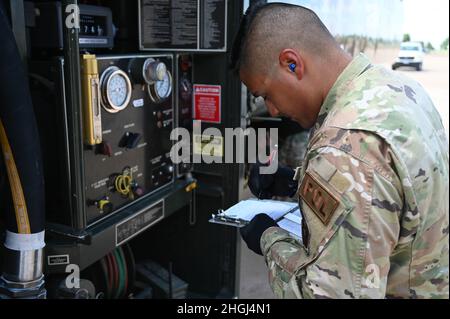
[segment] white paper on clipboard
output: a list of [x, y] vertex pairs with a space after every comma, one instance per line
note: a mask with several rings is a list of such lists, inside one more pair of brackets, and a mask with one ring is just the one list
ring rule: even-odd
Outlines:
[[283, 219], [278, 222], [278, 226], [283, 229], [284, 229], [293, 235], [299, 238], [300, 239], [302, 239], [301, 222], [300, 208], [299, 210], [298, 208], [295, 212], [286, 214], [283, 218]]
[[278, 226], [286, 230], [297, 237], [301, 239], [301, 217], [300, 210], [297, 203], [272, 200], [267, 200], [249, 199], [240, 202], [226, 210], [213, 215], [209, 222], [213, 223], [227, 225], [236, 227], [240, 227], [244, 226], [251, 221], [254, 216], [263, 213], [268, 215], [277, 222]]
[[240, 202], [223, 212], [223, 216], [230, 218], [234, 218], [247, 221], [248, 223], [255, 215], [263, 213], [269, 215], [273, 220], [278, 220], [293, 209], [299, 205], [296, 203], [271, 200], [265, 200], [249, 199]]

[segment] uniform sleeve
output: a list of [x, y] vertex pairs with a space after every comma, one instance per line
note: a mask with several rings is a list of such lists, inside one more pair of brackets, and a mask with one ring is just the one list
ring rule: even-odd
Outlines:
[[376, 161], [383, 161], [382, 154], [372, 154], [364, 158], [355, 156], [343, 150], [333, 147], [323, 147], [315, 150], [309, 161], [299, 190], [301, 211], [303, 216], [303, 242], [297, 241], [281, 228], [269, 228], [262, 236], [261, 245], [269, 270], [269, 281], [274, 292], [278, 297], [287, 298], [384, 298], [390, 267], [390, 257], [398, 241], [400, 229], [400, 216], [402, 208], [401, 186], [393, 171], [386, 170], [376, 165]]

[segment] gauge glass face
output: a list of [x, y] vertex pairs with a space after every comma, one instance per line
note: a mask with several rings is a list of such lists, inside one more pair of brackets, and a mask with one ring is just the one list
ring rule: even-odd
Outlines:
[[128, 87], [127, 82], [122, 74], [116, 74], [111, 77], [108, 84], [107, 91], [107, 92], [109, 99], [114, 106], [119, 107], [123, 106], [123, 105], [126, 101], [129, 93], [128, 91]]
[[162, 80], [164, 80], [164, 78], [167, 73], [167, 69], [165, 64], [163, 63], [158, 63], [156, 67], [156, 75], [157, 79]]
[[171, 78], [169, 72], [166, 72], [162, 81], [157, 81], [155, 84], [155, 89], [158, 96], [162, 99], [168, 98], [171, 93], [172, 89], [172, 87]]

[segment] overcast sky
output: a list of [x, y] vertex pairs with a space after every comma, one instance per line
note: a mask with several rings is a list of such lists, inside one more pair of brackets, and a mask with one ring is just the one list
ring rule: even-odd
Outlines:
[[413, 40], [423, 41], [427, 42], [429, 41], [437, 48], [439, 48], [441, 44], [449, 35], [449, 0], [404, 0], [404, 33], [410, 33]]
[[428, 42], [432, 42], [435, 47], [439, 47], [449, 33], [449, 0], [443, 0], [288, 0], [284, 1], [270, 0], [268, 2], [283, 2], [303, 5], [314, 10], [334, 34], [361, 34], [373, 37], [381, 37], [390, 40], [395, 39], [400, 41], [404, 33], [411, 33], [412, 40]]

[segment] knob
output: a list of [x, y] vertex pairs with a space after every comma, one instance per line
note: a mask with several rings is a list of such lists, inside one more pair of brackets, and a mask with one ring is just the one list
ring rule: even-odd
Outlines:
[[136, 148], [142, 136], [140, 133], [138, 133], [126, 132], [119, 143], [119, 147], [130, 149], [132, 149]]
[[191, 192], [197, 188], [197, 184], [195, 181], [193, 182], [185, 188], [186, 193], [187, 192]]
[[88, 206], [93, 206], [97, 207], [102, 214], [104, 213], [108, 214], [112, 212], [114, 208], [114, 206], [110, 201], [108, 196], [105, 196], [98, 200], [88, 200], [87, 203]]
[[166, 165], [165, 168], [166, 172], [171, 174], [172, 173], [174, 172], [174, 168], [173, 165]]
[[167, 68], [165, 64], [163, 62], [157, 61], [151, 58], [150, 58], [145, 61], [143, 68], [143, 76], [145, 81], [150, 84], [151, 83], [164, 80], [164, 76], [165, 76], [167, 72]]
[[98, 145], [97, 145], [95, 150], [95, 154], [99, 154], [111, 157], [113, 152], [112, 149], [112, 147], [109, 142], [103, 141]]
[[182, 71], [184, 72], [188, 72], [192, 65], [192, 63], [188, 60], [184, 60], [182, 61], [180, 66]]
[[112, 203], [108, 200], [107, 199], [103, 199], [99, 201], [98, 200], [97, 206], [99, 209], [101, 213], [103, 213], [108, 214], [112, 212], [114, 207]]
[[133, 188], [133, 192], [136, 197], [140, 197], [144, 195], [144, 189], [142, 187], [138, 186], [137, 186]]

